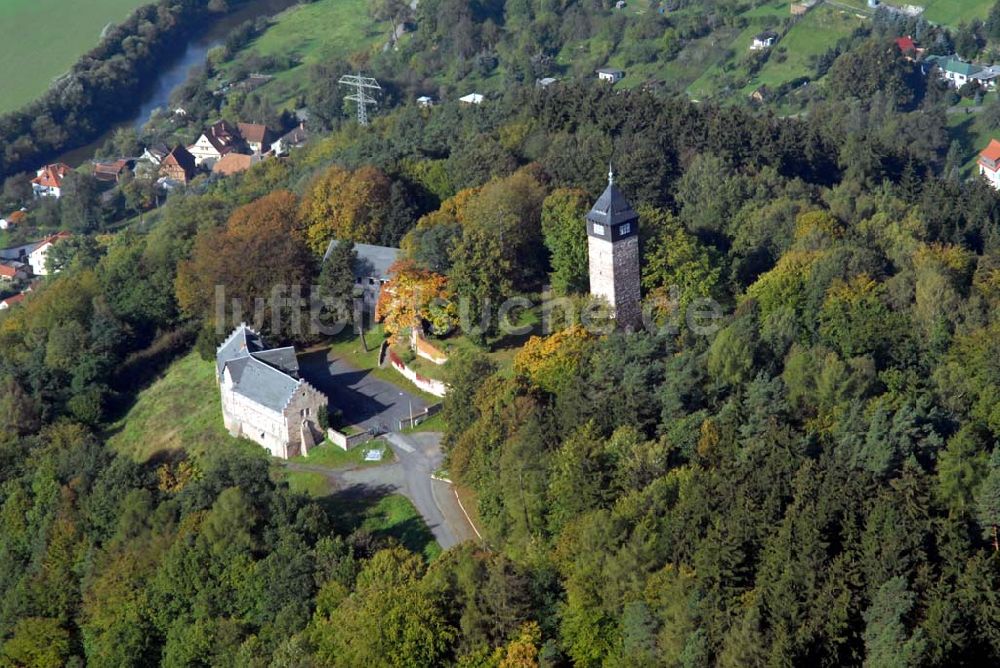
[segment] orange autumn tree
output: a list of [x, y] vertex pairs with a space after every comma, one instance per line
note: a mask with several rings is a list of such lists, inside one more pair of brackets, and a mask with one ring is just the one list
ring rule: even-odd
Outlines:
[[300, 215], [306, 228], [306, 237], [310, 247], [317, 253], [324, 251], [332, 239], [366, 243], [378, 243], [389, 209], [391, 182], [383, 172], [373, 166], [363, 166], [353, 171], [335, 165], [319, 176], [311, 185], [302, 202]]
[[[304, 293], [311, 283], [314, 260], [305, 242], [297, 217], [298, 201], [294, 194], [286, 191], [276, 191], [236, 210], [223, 228], [204, 229], [197, 234], [191, 259], [180, 263], [175, 284], [176, 297], [183, 313], [189, 317], [209, 320], [214, 312], [217, 285], [224, 287], [227, 312], [236, 298], [241, 301], [242, 313], [228, 313], [229, 319], [251, 320], [256, 299], [266, 300], [265, 324], [271, 323], [272, 309], [277, 305], [271, 304], [272, 288], [285, 285], [285, 295], [290, 287], [301, 287]], [[282, 317], [279, 323], [283, 331], [295, 327], [291, 317]], [[285, 336], [289, 331], [272, 332]], [[295, 308], [286, 304], [280, 308]]]
[[384, 285], [376, 309], [376, 319], [383, 322], [385, 330], [394, 338], [419, 321], [428, 321], [435, 332], [444, 333], [458, 324], [457, 308], [448, 289], [448, 281], [445, 276], [420, 268], [413, 260], [399, 260], [390, 269], [391, 279]]

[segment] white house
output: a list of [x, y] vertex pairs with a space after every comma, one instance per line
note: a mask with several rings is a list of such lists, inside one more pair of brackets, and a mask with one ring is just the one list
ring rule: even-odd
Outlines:
[[979, 174], [985, 178], [991, 185], [995, 189], [1000, 190], [1000, 140], [992, 139], [990, 143], [980, 154], [977, 162]]
[[433, 98], [429, 96], [419, 96], [416, 100], [417, 105], [424, 108], [433, 106], [434, 102]]
[[220, 388], [224, 425], [233, 436], [247, 438], [266, 448], [275, 457], [286, 458], [308, 454], [309, 449], [322, 440], [320, 416], [328, 410], [328, 399], [324, 394], [299, 377], [299, 366], [294, 348], [268, 348], [260, 334], [241, 323], [217, 350], [217, 378]]
[[48, 274], [46, 267], [46, 262], [48, 253], [53, 246], [60, 241], [71, 236], [70, 232], [60, 232], [35, 243], [27, 255], [27, 260], [33, 274], [37, 276], [44, 276]]
[[195, 158], [195, 164], [199, 166], [204, 165], [209, 168], [224, 155], [238, 148], [240, 141], [240, 136], [237, 130], [224, 120], [214, 124], [200, 136], [195, 143], [187, 147], [187, 151]]
[[478, 93], [472, 93], [459, 98], [459, 102], [466, 104], [471, 104], [478, 105], [482, 103], [485, 99], [483, 95]]
[[32, 187], [35, 197], [60, 197], [64, 179], [73, 169], [64, 163], [56, 163], [47, 165], [36, 172], [36, 177], [32, 179]]
[[596, 72], [600, 80], [613, 84], [617, 83], [619, 81], [625, 76], [625, 72], [623, 70], [615, 68], [599, 68]]
[[[352, 246], [358, 259], [352, 269], [354, 274], [356, 290], [362, 295], [364, 307], [370, 312], [374, 312], [383, 287], [391, 278], [390, 269], [398, 259], [401, 252], [398, 248], [366, 244], [356, 243]], [[326, 262], [333, 250], [341, 241], [331, 240], [322, 260]]]
[[772, 47], [776, 42], [779, 36], [774, 31], [768, 30], [754, 36], [750, 49], [753, 50], [763, 50]]
[[308, 132], [305, 130], [304, 123], [299, 123], [301, 124], [271, 144], [271, 150], [274, 156], [283, 156], [290, 152], [291, 149], [303, 146], [308, 141]]

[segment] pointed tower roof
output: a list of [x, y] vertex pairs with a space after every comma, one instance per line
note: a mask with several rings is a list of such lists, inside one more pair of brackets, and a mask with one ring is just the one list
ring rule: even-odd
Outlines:
[[585, 218], [591, 222], [603, 225], [615, 225], [637, 219], [638, 215], [623, 194], [614, 184], [614, 174], [609, 165], [608, 184], [605, 190]]

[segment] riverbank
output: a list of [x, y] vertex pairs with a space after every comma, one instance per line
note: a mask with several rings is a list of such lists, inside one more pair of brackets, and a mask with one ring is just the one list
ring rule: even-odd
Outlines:
[[[113, 28], [85, 60], [79, 60], [70, 73], [56, 81], [45, 94], [25, 107], [0, 118], [0, 143], [18, 147], [0, 156], [0, 178], [19, 172], [33, 170], [40, 164], [62, 157], [77, 163], [82, 163], [115, 128], [144, 121], [150, 110], [167, 103], [172, 90], [183, 81], [192, 67], [203, 62], [209, 50], [222, 42], [234, 27], [246, 21], [276, 13], [295, 4], [296, 0], [248, 0], [225, 14], [213, 14], [203, 7], [182, 12], [168, 0], [161, 0], [160, 5], [147, 5], [133, 12], [124, 24]], [[121, 65], [113, 70], [106, 65], [113, 60]], [[37, 123], [40, 118], [55, 119], [55, 123]], [[130, 58], [120, 59], [122, 53], [136, 54]]]

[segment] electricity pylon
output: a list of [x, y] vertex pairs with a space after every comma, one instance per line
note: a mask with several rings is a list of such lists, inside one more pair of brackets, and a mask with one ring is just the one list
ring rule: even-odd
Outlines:
[[366, 89], [382, 91], [382, 90], [376, 79], [369, 77], [364, 77], [359, 74], [357, 75], [343, 75], [338, 82], [341, 85], [349, 86], [355, 89], [356, 92], [345, 97], [346, 100], [357, 102], [357, 120], [359, 125], [364, 126], [368, 125], [367, 105], [372, 104], [377, 104], [377, 100], [366, 92]]

